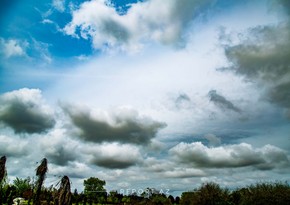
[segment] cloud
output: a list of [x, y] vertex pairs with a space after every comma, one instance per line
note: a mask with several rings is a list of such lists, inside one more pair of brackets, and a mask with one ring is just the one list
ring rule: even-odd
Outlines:
[[9, 58], [19, 56], [25, 56], [26, 54], [25, 50], [28, 45], [28, 43], [26, 42], [22, 42], [15, 39], [12, 39], [6, 40], [2, 38], [0, 38], [0, 49], [3, 54], [5, 58]]
[[44, 103], [41, 95], [41, 91], [37, 89], [32, 89], [22, 88], [24, 89], [16, 90], [11, 92], [5, 93], [0, 96], [0, 122], [6, 125], [11, 128], [17, 133], [26, 133], [30, 134], [37, 133], [41, 133], [45, 132], [54, 127], [55, 123], [54, 117], [51, 110]]
[[148, 117], [139, 116], [138, 112], [131, 109], [121, 108], [116, 110], [111, 113], [100, 112], [96, 113], [80, 109], [80, 108], [72, 106], [63, 106], [63, 110], [70, 118], [72, 122], [80, 131], [79, 138], [85, 141], [95, 142], [99, 143], [106, 142], [116, 142], [125, 143], [136, 144], [140, 145], [149, 144], [151, 140], [155, 137], [159, 129], [164, 128], [167, 124], [155, 121]]
[[221, 139], [216, 136], [217, 135], [212, 134], [208, 134], [203, 137], [209, 141], [209, 145], [212, 146], [217, 146], [221, 145]]
[[52, 4], [55, 9], [61, 12], [64, 12], [65, 10], [65, 0], [53, 0]]
[[89, 152], [93, 157], [90, 162], [98, 166], [110, 169], [124, 169], [137, 164], [142, 158], [137, 148], [131, 145], [124, 145], [116, 143], [111, 143], [113, 144], [103, 144], [96, 147], [91, 151], [93, 152]]
[[192, 107], [192, 103], [190, 98], [187, 94], [183, 93], [180, 93], [176, 99], [175, 100], [175, 104], [176, 108], [181, 109], [187, 109]]
[[[290, 76], [290, 23], [288, 1], [277, 1], [277, 3], [284, 7], [286, 16], [281, 22], [275, 25], [259, 26], [249, 29], [246, 34], [241, 34], [242, 37], [239, 43], [226, 45], [224, 49], [227, 58], [232, 65], [225, 69], [232, 71], [239, 75], [244, 76], [245, 79], [256, 83], [265, 90], [263, 98], [283, 108], [290, 108], [289, 92]], [[277, 11], [281, 12], [281, 9]]]
[[160, 42], [164, 44], [179, 44], [183, 39], [188, 25], [193, 21], [194, 17], [198, 16], [203, 6], [207, 5], [209, 1], [175, 0], [170, 0], [165, 3], [161, 0], [151, 0], [142, 2], [138, 2], [131, 5], [126, 14], [119, 14], [111, 4], [104, 0], [93, 0], [91, 1], [85, 2], [77, 9], [73, 11], [72, 21], [65, 26], [64, 31], [67, 35], [88, 39], [92, 38], [93, 46], [98, 49], [104, 49], [108, 47], [120, 47], [121, 49], [132, 50], [140, 49], [142, 40], [143, 41], [151, 40]]
[[54, 137], [49, 135], [42, 139], [41, 140], [41, 148], [42, 152], [47, 159], [51, 162], [57, 165], [64, 166], [68, 165], [70, 162], [77, 161], [77, 160], [80, 156], [80, 154], [77, 154], [78, 150], [79, 150], [77, 145], [76, 142], [72, 142], [71, 140], [67, 138], [63, 135], [59, 135], [57, 134], [57, 130], [54, 130], [53, 133], [56, 133]]
[[279, 166], [289, 165], [289, 161], [285, 152], [277, 147], [271, 145], [267, 145], [261, 148], [253, 148], [251, 145], [244, 143], [232, 145], [228, 145], [211, 148], [205, 146], [200, 142], [195, 142], [190, 144], [185, 143], [181, 143], [170, 149], [169, 153], [173, 156], [180, 162], [193, 165], [197, 167], [214, 168], [234, 168], [241, 167], [252, 166], [258, 169], [272, 169]]
[[0, 135], [0, 156], [2, 156], [4, 155], [8, 157], [21, 157], [28, 154], [29, 153], [28, 144], [28, 143], [20, 139], [17, 139], [3, 135]]
[[233, 103], [226, 99], [224, 96], [217, 94], [216, 90], [211, 90], [210, 92], [209, 90], [208, 96], [211, 102], [213, 102], [215, 105], [224, 110], [230, 110], [240, 113], [241, 111], [240, 109], [236, 107]]
[[191, 168], [174, 168], [174, 170], [166, 171], [162, 174], [166, 177], [173, 178], [186, 178], [199, 177], [206, 176], [206, 174], [203, 170]]

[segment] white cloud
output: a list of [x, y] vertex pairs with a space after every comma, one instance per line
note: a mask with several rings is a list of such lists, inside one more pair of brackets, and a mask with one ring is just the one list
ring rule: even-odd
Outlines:
[[[164, 44], [179, 44], [182, 40], [185, 34], [184, 32], [192, 20], [199, 14], [198, 11], [202, 6], [206, 5], [209, 1], [173, 0], [169, 0], [165, 2], [162, 0], [151, 0], [134, 4], [133, 4], [126, 14], [122, 15], [118, 14], [116, 10], [105, 0], [93, 0], [82, 4], [79, 9], [75, 10], [73, 13], [73, 18], [71, 22], [65, 26], [64, 31], [66, 34], [86, 39], [92, 37], [94, 47], [98, 49], [106, 49], [106, 47], [118, 47], [122, 50], [127, 50], [136, 51], [142, 47], [141, 42], [144, 41], [151, 40], [160, 42]], [[78, 28], [80, 29], [80, 33], [77, 32]]]
[[25, 56], [26, 54], [25, 50], [29, 45], [28, 43], [24, 41], [25, 42], [20, 41], [16, 39], [12, 39], [6, 40], [2, 38], [0, 38], [0, 45], [1, 51], [4, 55], [5, 58], [7, 58], [19, 56]]
[[65, 0], [53, 0], [52, 4], [54, 8], [61, 12], [64, 12], [65, 10]]
[[0, 135], [0, 156], [6, 155], [8, 158], [11, 157], [20, 157], [29, 153], [29, 146], [27, 141], [25, 140], [20, 139], [17, 137], [9, 137], [4, 135]]

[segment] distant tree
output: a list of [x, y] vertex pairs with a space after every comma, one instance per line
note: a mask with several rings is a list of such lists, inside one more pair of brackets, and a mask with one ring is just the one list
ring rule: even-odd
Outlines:
[[84, 194], [85, 194], [87, 198], [89, 203], [96, 202], [102, 202], [105, 200], [106, 196], [106, 191], [104, 187], [106, 184], [106, 182], [95, 177], [91, 177], [85, 180], [84, 181]]
[[180, 204], [180, 197], [178, 195], [175, 199], [175, 204]]
[[290, 188], [289, 184], [277, 182], [278, 183], [261, 183], [237, 190], [236, 191], [232, 193], [232, 200], [236, 200], [235, 202], [238, 204], [253, 204], [257, 205], [284, 204], [290, 204]]
[[48, 159], [44, 158], [41, 163], [36, 169], [36, 176], [38, 176], [38, 178], [36, 186], [36, 191], [34, 203], [36, 205], [40, 205], [40, 199], [41, 189], [46, 176], [46, 174], [48, 170], [47, 164], [47, 160]]
[[210, 183], [203, 184], [201, 187], [196, 190], [192, 192], [187, 192], [183, 193], [181, 199], [180, 204], [193, 205], [214, 205], [218, 204], [220, 205], [224, 204], [228, 204], [229, 193], [227, 189], [222, 189], [218, 184], [210, 182]]
[[169, 195], [168, 198], [171, 202], [173, 205], [175, 202], [175, 200], [173, 196], [171, 195]]

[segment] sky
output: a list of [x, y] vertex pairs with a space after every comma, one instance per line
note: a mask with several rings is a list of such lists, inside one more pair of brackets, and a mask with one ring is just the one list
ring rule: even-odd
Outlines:
[[45, 0], [41, 1], [1, 0], [0, 8], [0, 155], [6, 155], [8, 176], [11, 183], [15, 177], [34, 177], [36, 167], [43, 157], [48, 159], [49, 170], [46, 181], [47, 186], [56, 185], [62, 175], [67, 175], [71, 180], [73, 189], [83, 190], [83, 179], [95, 177], [106, 181], [106, 190], [137, 189], [153, 188], [167, 190], [174, 196], [197, 187], [206, 182], [213, 182], [232, 189], [263, 181], [289, 181], [290, 159], [290, 5], [287, 0], [142, 0]]

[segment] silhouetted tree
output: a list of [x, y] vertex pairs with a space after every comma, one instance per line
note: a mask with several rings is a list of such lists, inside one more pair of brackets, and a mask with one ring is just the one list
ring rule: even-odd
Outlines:
[[2, 201], [3, 190], [2, 189], [2, 182], [6, 174], [6, 169], [5, 164], [6, 166], [6, 156], [2, 156], [0, 159], [0, 190], [1, 188], [0, 193], [0, 204], [4, 203]]
[[47, 164], [47, 160], [48, 159], [44, 158], [39, 166], [37, 167], [36, 172], [36, 176], [38, 176], [36, 191], [34, 203], [36, 205], [40, 205], [40, 199], [41, 189], [46, 176], [46, 174], [48, 170]]
[[0, 159], [0, 181], [1, 183], [4, 178], [6, 171], [6, 166], [5, 168], [6, 162], [6, 156], [2, 156]]
[[61, 205], [71, 205], [71, 196], [70, 185], [70, 181], [68, 177], [66, 176], [64, 176], [61, 180], [60, 189], [59, 187], [58, 196], [58, 204]]

